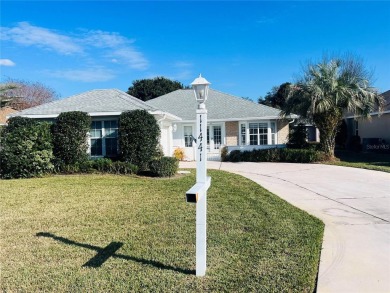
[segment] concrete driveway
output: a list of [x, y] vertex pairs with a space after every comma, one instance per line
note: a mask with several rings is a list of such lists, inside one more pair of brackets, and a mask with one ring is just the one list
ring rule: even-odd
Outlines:
[[[219, 169], [239, 174], [252, 180], [294, 205], [321, 219], [325, 224], [325, 232], [320, 264], [317, 292], [390, 292], [390, 173], [353, 168], [316, 164], [262, 163], [223, 163], [210, 161], [207, 168]], [[195, 162], [181, 162], [180, 168], [195, 168]]]

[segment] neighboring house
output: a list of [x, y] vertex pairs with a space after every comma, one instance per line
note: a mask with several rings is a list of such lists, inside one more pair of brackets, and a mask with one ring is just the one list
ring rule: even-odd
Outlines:
[[363, 145], [363, 150], [374, 150], [383, 146], [379, 145], [385, 145], [385, 147], [390, 147], [390, 90], [389, 90], [381, 94], [385, 100], [385, 105], [383, 110], [384, 111], [380, 113], [377, 111], [370, 113], [371, 119], [365, 119], [350, 115], [347, 114], [345, 118], [347, 126], [348, 134], [348, 141], [354, 136], [359, 136]]
[[18, 111], [11, 108], [11, 107], [6, 106], [1, 108], [0, 109], [0, 126], [8, 124], [7, 123], [7, 117], [13, 113], [19, 112]]
[[[252, 102], [241, 98], [210, 89], [207, 101], [205, 102], [208, 113], [207, 142], [209, 155], [209, 159], [219, 159], [221, 146], [227, 146], [230, 151], [235, 149], [248, 150], [263, 148], [267, 148], [284, 147], [288, 139], [289, 127], [289, 122], [294, 121], [291, 119], [280, 119], [280, 110], [270, 107]], [[183, 120], [174, 122], [173, 131], [173, 144], [174, 148], [184, 148], [186, 159], [191, 160], [195, 158], [196, 147], [192, 138], [196, 136], [196, 113], [197, 103], [192, 89], [184, 89], [172, 92], [146, 102], [147, 104], [180, 117]]]
[[99, 90], [93, 90], [66, 98], [48, 103], [22, 111], [10, 116], [20, 116], [34, 118], [42, 120], [53, 121], [61, 112], [78, 111], [82, 111], [88, 113], [92, 119], [91, 129], [89, 135], [89, 152], [92, 157], [116, 157], [118, 148], [118, 119], [120, 114], [125, 111], [138, 110], [145, 110], [152, 114], [156, 119], [160, 127], [162, 135], [161, 142], [165, 154], [172, 154], [173, 150], [171, 142], [172, 122], [180, 120], [180, 118], [166, 112], [164, 112], [126, 93], [116, 89], [103, 89]]

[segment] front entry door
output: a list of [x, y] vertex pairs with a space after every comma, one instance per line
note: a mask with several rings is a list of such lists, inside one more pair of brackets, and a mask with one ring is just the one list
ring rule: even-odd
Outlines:
[[193, 130], [193, 126], [189, 126], [184, 126], [184, 143], [185, 159], [190, 161], [195, 160], [195, 143], [193, 140], [194, 135]]
[[212, 125], [207, 127], [207, 143], [208, 151], [210, 154], [214, 153], [219, 153], [219, 150], [222, 144], [222, 129], [221, 125]]

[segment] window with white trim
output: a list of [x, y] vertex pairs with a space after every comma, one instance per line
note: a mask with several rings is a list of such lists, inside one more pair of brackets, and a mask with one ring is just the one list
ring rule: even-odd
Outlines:
[[115, 120], [108, 120], [106, 121], [92, 121], [91, 125], [90, 134], [90, 153], [92, 157], [100, 157], [102, 156], [113, 157], [117, 156], [118, 152], [118, 122]]
[[243, 123], [241, 125], [241, 145], [246, 145], [246, 125], [247, 124]]
[[184, 135], [185, 147], [192, 147], [193, 145], [192, 128], [192, 126], [184, 126]]
[[271, 144], [274, 145], [276, 144], [276, 126], [275, 122], [270, 122], [271, 138]]
[[249, 123], [249, 145], [267, 145], [268, 143], [268, 123]]
[[240, 122], [239, 141], [241, 146], [250, 145], [273, 145], [277, 144], [277, 126], [275, 121], [248, 121], [246, 122]]

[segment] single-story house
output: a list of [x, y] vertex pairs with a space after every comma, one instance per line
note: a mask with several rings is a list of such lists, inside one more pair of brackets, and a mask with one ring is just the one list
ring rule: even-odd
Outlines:
[[49, 121], [53, 121], [61, 112], [80, 111], [88, 113], [92, 119], [91, 129], [89, 135], [89, 152], [92, 157], [116, 157], [118, 149], [118, 119], [120, 114], [125, 111], [138, 110], [146, 110], [156, 118], [161, 130], [161, 143], [165, 154], [172, 154], [173, 151], [171, 143], [172, 123], [181, 119], [174, 115], [160, 110], [126, 93], [116, 89], [99, 89], [86, 92], [63, 99], [44, 104], [22, 111], [10, 116], [20, 116]]
[[390, 148], [390, 90], [389, 90], [381, 94], [384, 97], [385, 101], [383, 112], [375, 111], [370, 113], [371, 119], [366, 119], [360, 118], [356, 116], [348, 114], [344, 117], [347, 125], [348, 139], [349, 140], [354, 136], [359, 136], [363, 145], [363, 150], [374, 150], [381, 147]]
[[[289, 128], [289, 123], [293, 121], [294, 116], [290, 119], [280, 119], [280, 110], [253, 102], [215, 90], [209, 88], [208, 98], [205, 103], [208, 113], [207, 142], [209, 159], [218, 159], [220, 155], [220, 150], [222, 146], [227, 146], [229, 151], [236, 149], [247, 150], [266, 148], [284, 147], [288, 140]], [[173, 114], [181, 118], [181, 121], [175, 121], [173, 125], [173, 144], [174, 148], [184, 148], [186, 158], [192, 161], [195, 157], [195, 144], [192, 138], [196, 136], [196, 113], [197, 103], [192, 89], [181, 89], [148, 101], [146, 103], [154, 107]]]
[[[178, 90], [149, 101], [144, 102], [117, 89], [102, 89], [90, 91], [21, 111], [11, 116], [20, 116], [52, 121], [62, 112], [75, 111], [87, 112], [93, 118], [89, 135], [89, 152], [92, 157], [112, 157], [117, 154], [118, 120], [120, 114], [125, 111], [138, 109], [145, 110], [154, 115], [161, 129], [161, 135], [160, 142], [165, 155], [172, 156], [175, 148], [184, 148], [187, 160], [194, 160], [196, 147], [193, 138], [196, 134], [195, 124], [197, 103], [192, 89]], [[279, 119], [280, 110], [256, 103], [211, 89], [206, 104], [208, 112], [208, 133], [207, 142], [210, 155], [209, 159], [219, 159], [221, 146], [227, 146], [229, 150], [278, 147], [284, 147], [288, 139], [289, 125], [295, 116], [289, 119]]]

